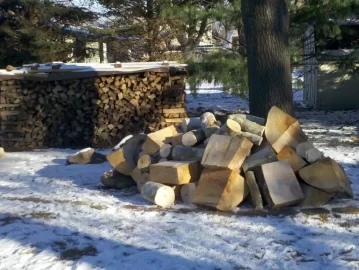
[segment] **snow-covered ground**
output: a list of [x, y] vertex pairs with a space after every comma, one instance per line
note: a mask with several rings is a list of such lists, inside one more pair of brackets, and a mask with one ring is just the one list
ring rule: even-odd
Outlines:
[[[340, 213], [334, 208], [348, 206], [359, 207], [359, 144], [352, 143], [352, 137], [359, 135], [359, 110], [344, 112], [300, 112], [298, 117], [306, 133], [312, 138], [319, 149], [342, 164], [352, 182], [355, 200], [334, 200], [317, 214], [283, 212], [283, 216], [253, 216], [236, 213], [217, 213], [179, 204], [167, 210], [162, 210], [145, 202], [134, 189], [119, 191], [103, 189], [100, 183], [100, 175], [111, 167], [107, 164], [91, 165], [65, 165], [65, 159], [76, 151], [54, 149], [17, 153], [8, 153], [6, 158], [0, 160], [0, 269], [129, 269], [212, 269], [359, 269], [359, 211]], [[197, 102], [207, 109], [209, 102], [213, 103], [213, 94], [218, 95], [214, 106], [222, 106], [218, 100], [223, 100], [227, 110], [234, 110], [247, 106], [244, 99], [239, 104], [237, 98], [215, 91], [198, 96]], [[245, 204], [240, 211], [250, 209], [249, 205]]]

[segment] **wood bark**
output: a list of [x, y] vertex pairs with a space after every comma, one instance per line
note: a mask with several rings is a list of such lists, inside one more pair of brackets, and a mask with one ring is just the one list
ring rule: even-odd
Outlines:
[[276, 154], [270, 146], [269, 146], [254, 154], [246, 158], [242, 166], [244, 172], [246, 172], [251, 169], [258, 166], [262, 165], [262, 164], [274, 162], [278, 160], [276, 156]]
[[249, 105], [251, 114], [261, 117], [266, 117], [268, 112], [272, 106], [277, 106], [292, 115], [294, 114], [293, 107], [292, 78], [290, 64], [289, 41], [289, 17], [287, 5], [285, 0], [242, 0], [242, 12], [248, 60]]
[[149, 182], [148, 182], [143, 185], [141, 189], [141, 193], [144, 199], [150, 202], [160, 206], [163, 207], [167, 207], [173, 205], [175, 201], [175, 194], [174, 189], [170, 187], [159, 183]]
[[203, 133], [203, 129], [196, 129], [198, 130], [193, 130], [185, 133], [182, 137], [182, 144], [185, 146], [193, 146], [202, 142], [206, 137], [204, 131]]
[[195, 160], [200, 161], [202, 158], [204, 154], [205, 150], [205, 148], [189, 147], [181, 146], [177, 146], [173, 148], [172, 155], [172, 159], [178, 161], [190, 161]]

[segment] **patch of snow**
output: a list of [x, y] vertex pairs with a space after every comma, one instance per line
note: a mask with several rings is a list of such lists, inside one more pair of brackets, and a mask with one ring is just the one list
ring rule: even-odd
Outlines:
[[[196, 206], [175, 205], [164, 212], [143, 200], [141, 196], [132, 189], [121, 191], [103, 189], [99, 177], [111, 168], [109, 164], [77, 165], [66, 166], [66, 159], [76, 152], [68, 149], [49, 149], [9, 154], [0, 161], [0, 245], [2, 249], [0, 256], [0, 269], [155, 269], [312, 269], [359, 269], [359, 215], [349, 214], [308, 215], [301, 213], [294, 216], [272, 217], [248, 217], [203, 211], [198, 213]], [[351, 142], [350, 137], [359, 135], [359, 110], [329, 113], [321, 111], [299, 112], [297, 116], [303, 128], [318, 149], [328, 156], [332, 157], [342, 165], [352, 183], [355, 199], [334, 199], [325, 208], [330, 208], [349, 205], [359, 207], [359, 145]], [[203, 109], [216, 108], [230, 104], [226, 109], [237, 109], [239, 100], [235, 97], [214, 92], [200, 98]], [[251, 208], [246, 202], [240, 209]], [[111, 149], [101, 149], [104, 154]], [[190, 211], [185, 214], [181, 209]]]

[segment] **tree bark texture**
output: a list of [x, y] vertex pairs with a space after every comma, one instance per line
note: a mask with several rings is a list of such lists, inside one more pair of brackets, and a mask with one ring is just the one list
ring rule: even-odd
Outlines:
[[248, 57], [249, 104], [250, 113], [256, 116], [265, 117], [272, 106], [276, 106], [293, 116], [293, 99], [289, 49], [289, 16], [287, 6], [285, 0], [242, 0], [242, 11]]

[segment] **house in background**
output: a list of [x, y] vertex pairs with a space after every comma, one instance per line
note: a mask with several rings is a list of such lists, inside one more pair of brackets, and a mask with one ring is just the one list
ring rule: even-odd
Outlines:
[[[355, 72], [349, 68], [341, 68], [341, 64], [351, 64], [353, 59], [352, 57], [359, 52], [359, 20], [349, 20], [340, 22], [340, 26], [342, 31], [342, 39], [332, 39], [316, 48], [316, 39], [313, 27], [309, 27], [305, 34], [304, 51], [304, 103], [308, 106], [315, 109], [342, 110], [343, 109], [355, 109], [359, 108], [359, 73]], [[323, 51], [318, 55], [316, 51]], [[353, 65], [359, 67], [358, 63]]]

